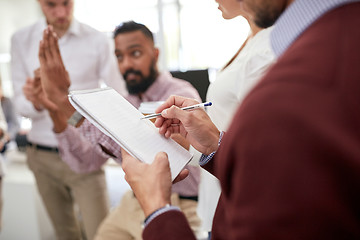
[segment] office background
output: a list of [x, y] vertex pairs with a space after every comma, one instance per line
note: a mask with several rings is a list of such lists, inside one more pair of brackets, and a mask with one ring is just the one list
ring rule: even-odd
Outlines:
[[[241, 17], [230, 20], [223, 20], [215, 0], [101, 0], [75, 0], [74, 14], [77, 19], [107, 34], [111, 42], [112, 32], [116, 25], [124, 21], [133, 20], [146, 24], [155, 34], [156, 43], [161, 51], [159, 65], [160, 69], [185, 71], [191, 69], [217, 69], [223, 66], [237, 50], [245, 39], [249, 30], [247, 22]], [[9, 66], [10, 58], [10, 40], [13, 33], [20, 28], [30, 24], [42, 17], [41, 10], [36, 0], [0, 0], [0, 72], [4, 89], [6, 95], [12, 95]]]

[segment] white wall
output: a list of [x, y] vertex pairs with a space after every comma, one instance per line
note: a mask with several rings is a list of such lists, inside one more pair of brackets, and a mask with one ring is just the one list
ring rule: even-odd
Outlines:
[[10, 43], [11, 35], [17, 30], [22, 27], [30, 24], [37, 20], [42, 14], [36, 0], [0, 0], [0, 31], [1, 35], [0, 42], [0, 54], [4, 53], [8, 53], [10, 50]]
[[10, 70], [10, 64], [9, 66], [10, 56], [11, 38], [12, 34], [20, 28], [30, 24], [36, 21], [42, 14], [39, 6], [38, 5], [37, 0], [0, 0], [0, 66], [0, 77], [2, 81], [2, 85], [5, 96], [12, 96], [13, 93], [12, 90]]

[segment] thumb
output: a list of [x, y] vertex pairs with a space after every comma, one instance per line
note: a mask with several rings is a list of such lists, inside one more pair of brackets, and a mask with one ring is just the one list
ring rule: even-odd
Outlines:
[[132, 171], [135, 165], [135, 168], [139, 166], [137, 165], [141, 163], [141, 162], [134, 158], [126, 151], [122, 149], [121, 151], [122, 159], [121, 165], [125, 173], [128, 171]]
[[189, 174], [189, 170], [187, 169], [183, 169], [175, 179], [174, 178], [173, 184], [181, 181], [186, 178]]
[[163, 152], [158, 152], [155, 157], [155, 158], [154, 162], [161, 163], [167, 165], [169, 165], [168, 157], [167, 153]]

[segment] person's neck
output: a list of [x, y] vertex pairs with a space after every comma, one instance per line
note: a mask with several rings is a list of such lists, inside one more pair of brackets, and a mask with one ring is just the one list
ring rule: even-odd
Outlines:
[[263, 30], [263, 28], [258, 27], [254, 22], [250, 21], [249, 20], [250, 32], [248, 38], [251, 38], [255, 36], [259, 31]]

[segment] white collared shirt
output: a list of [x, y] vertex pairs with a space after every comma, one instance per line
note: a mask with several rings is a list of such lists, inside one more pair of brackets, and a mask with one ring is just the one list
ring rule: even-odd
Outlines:
[[[244, 47], [239, 53], [232, 63], [224, 69], [218, 72], [215, 81], [210, 84], [207, 93], [207, 101], [211, 101], [213, 105], [207, 109], [207, 112], [213, 122], [219, 130], [227, 130], [237, 109], [245, 97], [249, 92], [260, 80], [267, 70], [275, 61], [275, 57], [270, 45], [270, 34], [273, 28], [271, 27], [260, 31], [256, 35], [249, 39]], [[202, 170], [201, 183], [199, 189], [199, 194], [198, 213], [202, 220], [202, 228], [211, 232], [212, 221], [221, 191], [219, 182], [213, 175], [209, 174], [206, 170]], [[211, 156], [206, 159], [210, 160]], [[205, 163], [201, 163], [203, 166]]]
[[[84, 24], [80, 23], [74, 19], [69, 29], [65, 35], [59, 39], [59, 45], [63, 61], [70, 76], [71, 84], [70, 90], [88, 89], [100, 87], [100, 83], [103, 81], [108, 85], [113, 87], [120, 92], [125, 91], [124, 83], [117, 67], [115, 55], [111, 51], [109, 41], [106, 35]], [[12, 58], [11, 62], [12, 78], [14, 90], [14, 104], [18, 111], [21, 115], [32, 119], [32, 128], [28, 136], [29, 141], [34, 143], [53, 147], [57, 145], [57, 141], [52, 130], [53, 124], [46, 110], [40, 112], [36, 111], [31, 103], [23, 95], [22, 88], [26, 81], [27, 77], [34, 77], [34, 70], [40, 66], [38, 56], [39, 43], [42, 38], [43, 30], [47, 27], [45, 18], [32, 25], [24, 28], [15, 33], [12, 38], [11, 54]]]

